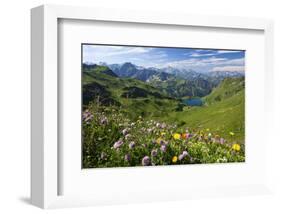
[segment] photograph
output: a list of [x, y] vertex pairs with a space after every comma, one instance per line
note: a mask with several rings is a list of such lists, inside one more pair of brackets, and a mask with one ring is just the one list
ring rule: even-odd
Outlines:
[[82, 169], [93, 168], [102, 168], [154, 166], [223, 163], [245, 162], [245, 72], [245, 50], [219, 49], [204, 47], [171, 47], [101, 44], [81, 43], [81, 50], [81, 109]]

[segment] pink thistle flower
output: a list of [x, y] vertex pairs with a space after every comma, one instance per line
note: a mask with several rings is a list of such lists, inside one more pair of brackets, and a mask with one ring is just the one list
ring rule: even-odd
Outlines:
[[124, 142], [122, 140], [118, 140], [118, 141], [114, 143], [113, 148], [116, 149], [117, 149], [122, 146]]
[[162, 152], [166, 152], [167, 148], [168, 147], [164, 144], [165, 145], [161, 145], [160, 149]]
[[130, 141], [129, 148], [132, 149], [135, 147], [135, 142], [133, 140], [131, 143]]
[[126, 154], [124, 158], [128, 163], [131, 159], [131, 158], [130, 154]]
[[155, 149], [154, 148], [151, 152], [151, 156], [153, 157], [157, 156], [157, 150]]
[[143, 157], [142, 162], [143, 167], [144, 166], [148, 166], [150, 163], [150, 158], [148, 156], [144, 156], [146, 157]]

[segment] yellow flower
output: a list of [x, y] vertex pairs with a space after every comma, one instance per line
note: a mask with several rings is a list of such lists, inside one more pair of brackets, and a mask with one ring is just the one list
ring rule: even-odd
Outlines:
[[172, 162], [175, 163], [176, 163], [178, 158], [176, 157], [178, 156], [174, 156], [172, 159]]
[[235, 135], [234, 132], [229, 132], [230, 135], [233, 136]]
[[208, 132], [211, 130], [208, 128], [205, 130]]
[[175, 133], [174, 135], [173, 133], [173, 137], [176, 141], [177, 140], [181, 138], [181, 135], [177, 133]]
[[164, 136], [166, 133], [165, 132], [161, 132], [161, 136]]
[[240, 151], [240, 147], [241, 148], [239, 144], [233, 144], [232, 147], [232, 149], [236, 151]]

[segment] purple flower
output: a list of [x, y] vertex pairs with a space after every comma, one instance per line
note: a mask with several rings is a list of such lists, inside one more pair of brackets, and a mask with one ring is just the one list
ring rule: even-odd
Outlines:
[[124, 135], [127, 135], [129, 130], [128, 128], [124, 128], [126, 129], [122, 130], [122, 134]]
[[142, 165], [144, 166], [148, 166], [150, 163], [150, 158], [147, 156], [145, 156], [142, 160]]
[[108, 123], [108, 120], [106, 116], [103, 116], [100, 121], [100, 124], [104, 125]]
[[167, 148], [167, 146], [166, 145], [162, 145], [160, 148], [160, 149], [162, 152], [166, 152]]
[[132, 149], [135, 147], [135, 142], [133, 140], [131, 143], [130, 141], [129, 148]]
[[127, 140], [132, 136], [130, 134], [126, 134], [125, 137], [126, 141]]
[[118, 140], [118, 141], [114, 143], [113, 148], [117, 149], [118, 148], [124, 143], [122, 140]]
[[125, 160], [129, 162], [131, 159], [131, 158], [130, 154], [126, 154], [124, 158]]
[[89, 113], [89, 110], [85, 110], [87, 111], [84, 111], [82, 115], [82, 119], [87, 123], [88, 123], [93, 119], [93, 115], [90, 111]]
[[189, 155], [187, 151], [183, 151], [181, 155], [179, 155], [179, 159], [180, 161], [186, 157], [186, 156], [190, 156]]
[[224, 138], [220, 138], [220, 144], [224, 144], [225, 143], [225, 139]]
[[153, 157], [157, 156], [157, 150], [155, 149], [154, 148], [151, 152], [151, 156]]
[[185, 156], [182, 154], [181, 155], [180, 154], [178, 158], [179, 160], [180, 162], [183, 158], [184, 159]]
[[161, 126], [162, 129], [166, 128], [166, 124], [164, 123], [162, 123]]

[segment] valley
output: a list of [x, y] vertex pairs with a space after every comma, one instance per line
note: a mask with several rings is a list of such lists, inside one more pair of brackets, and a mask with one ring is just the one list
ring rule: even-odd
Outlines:
[[[125, 63], [122, 65], [83, 65], [83, 105], [85, 109], [90, 102], [98, 102], [102, 105], [107, 106], [115, 106], [121, 109], [122, 112], [134, 121], [140, 116], [147, 119], [151, 119], [174, 124], [180, 129], [186, 127], [193, 129], [206, 130], [212, 131], [228, 140], [244, 144], [244, 132], [245, 126], [244, 121], [245, 117], [244, 113], [245, 109], [245, 85], [244, 76], [239, 73], [231, 73], [231, 76], [224, 74], [215, 78], [213, 74], [209, 75], [188, 71], [189, 75], [184, 79], [180, 76], [175, 75], [170, 69], [170, 73], [153, 68], [141, 68], [129, 63]], [[201, 104], [190, 104], [185, 100], [191, 100]], [[233, 135], [228, 133], [234, 133]]]

